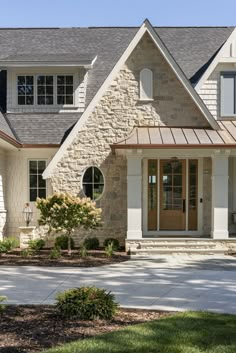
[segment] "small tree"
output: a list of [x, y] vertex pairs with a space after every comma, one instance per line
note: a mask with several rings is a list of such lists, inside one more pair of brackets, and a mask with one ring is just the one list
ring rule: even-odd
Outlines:
[[85, 228], [90, 229], [98, 227], [101, 223], [101, 209], [97, 208], [95, 203], [88, 198], [80, 198], [76, 196], [71, 195], [67, 193], [54, 193], [54, 194], [45, 199], [41, 198], [37, 198], [36, 206], [40, 211], [40, 217], [38, 221], [40, 225], [49, 225], [49, 232], [52, 231], [58, 232], [61, 231], [65, 233], [68, 237], [68, 254], [71, 255], [71, 238], [72, 234], [78, 226], [83, 226]]

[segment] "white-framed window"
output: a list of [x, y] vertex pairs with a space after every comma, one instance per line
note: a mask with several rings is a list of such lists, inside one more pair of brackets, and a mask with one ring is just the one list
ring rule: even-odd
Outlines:
[[42, 198], [46, 198], [47, 194], [47, 191], [46, 180], [43, 179], [42, 175], [46, 167], [47, 161], [43, 159], [33, 159], [28, 161], [29, 184], [29, 201], [32, 202], [36, 201], [37, 197]]
[[152, 70], [148, 69], [149, 68], [145, 68], [140, 71], [140, 100], [152, 100], [153, 98], [153, 75]]
[[74, 101], [73, 96], [73, 76], [71, 75], [57, 75], [57, 104], [60, 105], [73, 105]]
[[34, 76], [30, 75], [19, 75], [17, 78], [17, 89], [18, 101], [18, 105], [33, 105], [34, 103]]
[[70, 74], [39, 74], [35, 75], [17, 75], [17, 104], [20, 105], [49, 106], [74, 106], [74, 75]]
[[99, 168], [94, 166], [89, 166], [85, 171], [82, 178], [82, 185], [85, 196], [90, 198], [93, 200], [97, 200], [102, 196], [104, 189], [104, 177], [102, 172]]
[[54, 103], [54, 79], [53, 75], [38, 75], [37, 78], [37, 104], [40, 105], [53, 105]]

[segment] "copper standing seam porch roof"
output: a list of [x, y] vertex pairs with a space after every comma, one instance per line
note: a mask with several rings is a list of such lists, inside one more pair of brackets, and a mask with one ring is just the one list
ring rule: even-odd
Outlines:
[[217, 121], [221, 129], [217, 131], [205, 128], [197, 128], [159, 127], [135, 127], [131, 134], [125, 139], [115, 144], [111, 145], [111, 149], [125, 149], [140, 148], [144, 149], [161, 148], [217, 148], [236, 148], [236, 122], [232, 121]]

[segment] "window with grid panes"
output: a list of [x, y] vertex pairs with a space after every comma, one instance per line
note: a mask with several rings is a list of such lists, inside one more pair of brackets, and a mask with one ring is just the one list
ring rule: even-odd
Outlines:
[[18, 105], [33, 105], [34, 103], [34, 76], [21, 75], [17, 77], [17, 89], [18, 101]]
[[42, 175], [46, 167], [46, 160], [30, 160], [29, 163], [29, 200], [32, 201], [36, 201], [37, 197], [41, 198], [45, 198], [46, 196], [46, 180], [43, 179]]
[[60, 105], [73, 105], [73, 76], [71, 75], [58, 75], [57, 78], [57, 104]]

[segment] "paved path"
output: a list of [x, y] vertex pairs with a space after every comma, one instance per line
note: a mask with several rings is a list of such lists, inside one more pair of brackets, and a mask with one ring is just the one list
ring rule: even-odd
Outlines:
[[163, 310], [209, 310], [236, 314], [236, 258], [223, 256], [198, 256], [160, 256], [150, 260], [131, 260], [121, 264], [92, 268], [29, 267], [0, 267], [0, 295], [8, 295], [8, 304], [50, 304], [54, 302], [55, 293], [70, 288], [85, 285], [93, 285], [105, 288], [113, 292], [122, 306]]

